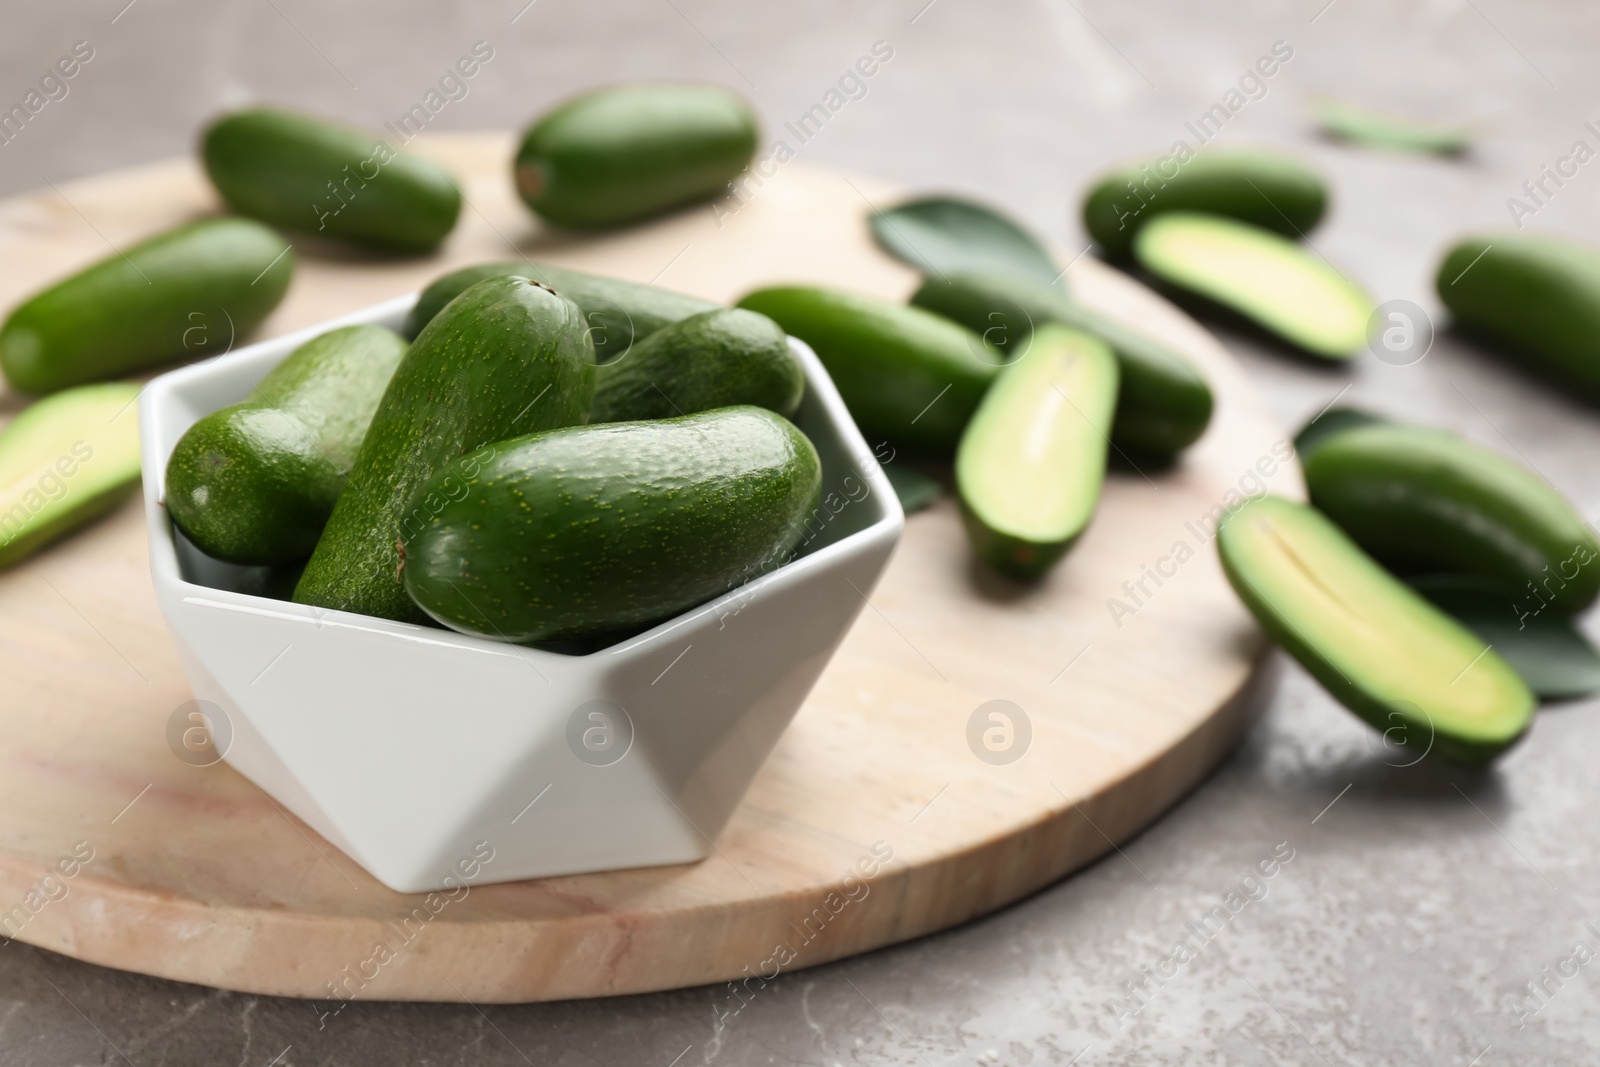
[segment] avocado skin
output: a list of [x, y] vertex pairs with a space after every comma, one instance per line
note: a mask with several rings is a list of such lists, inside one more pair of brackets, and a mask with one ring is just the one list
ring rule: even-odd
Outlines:
[[1566, 614], [1583, 609], [1600, 596], [1600, 542], [1573, 506], [1534, 473], [1503, 456], [1444, 431], [1381, 422], [1347, 429], [1321, 441], [1304, 461], [1304, 476], [1312, 503], [1374, 557], [1394, 569], [1416, 573], [1468, 573], [1508, 581], [1522, 597], [1533, 590]]
[[739, 308], [722, 308], [696, 315], [666, 327], [640, 342], [625, 358], [600, 366], [590, 420], [592, 424], [667, 418], [736, 405], [753, 405], [793, 418], [805, 389], [804, 373], [781, 328], [765, 315]]
[[0, 366], [13, 387], [27, 393], [42, 394], [91, 381], [118, 376], [179, 359], [192, 361], [223, 353], [258, 326], [284, 297], [293, 272], [295, 259], [287, 244], [270, 229], [250, 220], [225, 218], [187, 224], [137, 243], [34, 295], [11, 312], [0, 330]]
[[749, 163], [757, 147], [759, 124], [750, 104], [733, 92], [716, 86], [684, 84], [645, 84], [601, 88], [570, 99], [541, 116], [525, 133], [514, 163], [515, 184], [525, 203], [543, 219], [558, 226], [584, 230], [609, 228], [653, 216], [682, 205], [715, 198]]
[[393, 149], [380, 136], [310, 115], [269, 108], [253, 108], [225, 115], [203, 134], [199, 152], [208, 175], [225, 202], [236, 212], [293, 231], [342, 239], [360, 246], [402, 252], [423, 252], [434, 248], [453, 229], [461, 208], [461, 196], [451, 172], [431, 160]]
[[1327, 185], [1319, 172], [1297, 157], [1284, 152], [1255, 148], [1205, 150], [1176, 167], [1174, 175], [1162, 175], [1154, 166], [1154, 155], [1125, 162], [1096, 179], [1082, 203], [1082, 225], [1110, 260], [1130, 259], [1134, 234], [1151, 217], [1169, 211], [1193, 211], [1226, 216], [1298, 239], [1314, 228], [1322, 217], [1328, 204]]
[[175, 447], [166, 471], [166, 506], [173, 521], [200, 550], [217, 559], [244, 565], [277, 565], [304, 559], [311, 553], [343, 487], [377, 404], [408, 346], [391, 330], [360, 324], [325, 333], [300, 346], [262, 380], [246, 400], [203, 417], [186, 431]]
[[1350, 429], [1390, 421], [1383, 417], [1363, 409], [1344, 406], [1335, 406], [1321, 412], [1301, 427], [1293, 441], [1295, 451], [1303, 465], [1312, 453], [1324, 442]]
[[528, 279], [501, 277], [480, 281], [451, 302], [422, 332], [399, 365], [379, 403], [341, 496], [296, 588], [295, 602], [405, 621], [426, 621], [400, 583], [398, 544], [404, 524], [419, 525], [429, 516], [409, 510], [416, 488], [442, 470], [471, 471], [475, 461], [468, 454], [488, 442], [583, 422], [592, 401], [594, 385], [593, 347], [577, 305]]
[[423, 290], [407, 319], [403, 334], [414, 339], [438, 311], [473, 283], [495, 276], [513, 276], [537, 280], [576, 303], [589, 326], [598, 364], [620, 359], [635, 343], [669, 324], [720, 306], [709, 301], [656, 287], [528, 261], [477, 264], [441, 276]]
[[965, 426], [1005, 360], [1001, 353], [977, 334], [941, 316], [863, 294], [813, 287], [796, 286], [761, 289], [744, 296], [738, 306], [767, 315], [788, 333], [812, 346], [862, 430], [873, 437], [944, 458], [953, 455]]
[[456, 479], [450, 472], [424, 483], [417, 493], [445, 500], [437, 514], [405, 543], [404, 587], [429, 615], [452, 629], [527, 645], [646, 627], [696, 606], [787, 562], [806, 533], [805, 521], [819, 504], [821, 465], [812, 443], [786, 419], [765, 409], [739, 405], [672, 419], [559, 429], [492, 444], [474, 476]]
[[911, 304], [939, 314], [980, 334], [1011, 357], [1026, 350], [1034, 330], [1050, 322], [1068, 325], [1099, 338], [1111, 348], [1119, 365], [1121, 383], [1111, 434], [1112, 444], [1131, 458], [1165, 463], [1199, 439], [1208, 425], [1215, 404], [1209, 386], [1194, 364], [1180, 353], [1073, 301], [1067, 294], [1026, 278], [970, 273], [926, 279], [910, 300]]
[[1592, 403], [1600, 401], [1600, 247], [1571, 237], [1532, 232], [1502, 231], [1464, 237], [1447, 252], [1438, 269], [1435, 288], [1459, 327], [1560, 385], [1575, 389]]

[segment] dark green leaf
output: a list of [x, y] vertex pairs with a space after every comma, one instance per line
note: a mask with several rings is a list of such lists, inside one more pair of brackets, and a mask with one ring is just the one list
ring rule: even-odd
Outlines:
[[903, 511], [909, 515], [929, 507], [943, 495], [945, 489], [939, 481], [904, 463], [890, 463], [883, 468], [900, 501]]
[[1530, 601], [1512, 586], [1475, 576], [1459, 575], [1438, 575], [1411, 579], [1411, 583], [1425, 597], [1483, 639], [1519, 673], [1539, 697], [1547, 699], [1573, 699], [1600, 690], [1600, 654], [1574, 624], [1571, 618], [1551, 610], [1529, 611]]
[[1327, 97], [1317, 97], [1310, 102], [1309, 108], [1320, 129], [1328, 136], [1351, 143], [1391, 150], [1440, 155], [1460, 155], [1470, 147], [1475, 137], [1474, 131], [1467, 126], [1426, 121], [1374, 110]]
[[923, 197], [871, 215], [868, 221], [875, 239], [884, 250], [931, 277], [963, 273], [998, 273], [1016, 274], [1057, 285], [1062, 272], [1042, 243], [1015, 221], [979, 203], [953, 197]]

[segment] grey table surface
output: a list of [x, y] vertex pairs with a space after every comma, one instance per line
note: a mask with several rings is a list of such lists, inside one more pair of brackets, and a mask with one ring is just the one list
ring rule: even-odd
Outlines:
[[[1600, 945], [1600, 858], [1592, 822], [1599, 799], [1600, 704], [1590, 700], [1546, 709], [1528, 740], [1485, 774], [1391, 765], [1363, 727], [1286, 662], [1269, 705], [1231, 758], [1175, 810], [1102, 862], [1000, 913], [940, 935], [779, 979], [725, 1026], [717, 1022], [726, 990], [706, 988], [599, 1001], [522, 1006], [358, 1004], [325, 1024], [307, 1002], [233, 994], [101, 969], [12, 942], [0, 949], [0, 1064], [633, 1064], [656, 1067], [708, 1064], [1436, 1064], [1591, 1063], [1600, 1042], [1600, 1012], [1588, 963]], [[86, 40], [94, 56], [0, 153], [0, 195], [190, 150], [197, 125], [223, 107], [265, 98], [376, 125], [399, 118], [478, 40], [495, 56], [430, 129], [516, 128], [561, 95], [600, 81], [645, 77], [714, 79], [745, 91], [774, 132], [819, 101], [859, 57], [885, 41], [893, 56], [798, 154], [919, 187], [976, 194], [1008, 207], [1062, 246], [1084, 246], [1075, 203], [1086, 180], [1109, 160], [1170, 144], [1280, 40], [1294, 54], [1230, 119], [1220, 139], [1279, 142], [1306, 154], [1331, 174], [1337, 200], [1314, 245], [1385, 299], [1410, 299], [1440, 318], [1430, 279], [1441, 248], [1461, 229], [1511, 224], [1509, 200], [1581, 140], [1600, 148], [1588, 119], [1600, 119], [1600, 7], [1505, 0], [1158, 0], [899, 0], [895, 3], [505, 0], [488, 3], [109, 0], [0, 7], [0, 104], [17, 103], [55, 60]], [[1345, 399], [1449, 427], [1525, 461], [1600, 516], [1600, 415], [1442, 332], [1426, 359], [1406, 367], [1363, 356], [1350, 370], [1322, 371], [1219, 328], [1288, 427], [1351, 387]], [[1360, 152], [1318, 140], [1303, 112], [1315, 90], [1419, 115], [1482, 121], [1483, 141], [1464, 161]], [[1177, 942], [1275, 848], [1293, 857], [1176, 973], [1162, 963]], [[1600, 240], [1600, 163], [1552, 190], [1529, 223]]]

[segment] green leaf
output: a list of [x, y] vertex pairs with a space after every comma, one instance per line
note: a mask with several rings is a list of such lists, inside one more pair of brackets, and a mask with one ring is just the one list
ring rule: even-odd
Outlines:
[[1042, 243], [1018, 223], [993, 209], [973, 201], [950, 197], [922, 197], [870, 215], [869, 224], [875, 240], [885, 251], [918, 269], [923, 275], [936, 277], [961, 273], [998, 273], [1018, 275], [1057, 285], [1062, 273]]
[[1320, 442], [1344, 430], [1372, 424], [1391, 421], [1383, 417], [1357, 408], [1334, 407], [1321, 412], [1300, 429], [1295, 438], [1295, 450], [1303, 463]]
[[1330, 137], [1355, 144], [1397, 151], [1441, 155], [1460, 155], [1470, 148], [1476, 133], [1468, 126], [1427, 121], [1370, 109], [1329, 97], [1315, 97], [1307, 105], [1321, 130]]
[[882, 467], [900, 501], [903, 511], [909, 515], [929, 507], [944, 494], [944, 487], [939, 481], [912, 467], [902, 464], [891, 463]]
[[1470, 575], [1434, 575], [1409, 580], [1418, 592], [1483, 639], [1517, 671], [1540, 698], [1548, 699], [1572, 699], [1600, 690], [1600, 654], [1569, 618], [1549, 608], [1535, 613], [1525, 611], [1525, 600], [1514, 586]]

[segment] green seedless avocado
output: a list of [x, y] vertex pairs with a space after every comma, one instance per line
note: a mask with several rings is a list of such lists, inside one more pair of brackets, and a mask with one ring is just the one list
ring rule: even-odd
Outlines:
[[400, 536], [425, 524], [436, 501], [427, 497], [413, 505], [416, 488], [442, 470], [471, 471], [477, 462], [472, 453], [491, 441], [583, 422], [593, 399], [594, 349], [578, 306], [541, 285], [523, 278], [499, 277], [481, 281], [458, 296], [423, 330], [397, 368], [374, 413], [349, 478], [295, 591], [296, 602], [400, 620], [423, 621], [424, 617], [399, 583]]
[[514, 179], [521, 197], [534, 212], [555, 225], [576, 229], [601, 229], [636, 221], [685, 204], [713, 199], [749, 164], [757, 145], [759, 130], [755, 114], [746, 101], [730, 91], [714, 86], [668, 84], [615, 86], [594, 90], [567, 101], [539, 118], [525, 134], [515, 160]]
[[363, 246], [405, 252], [422, 252], [434, 248], [455, 227], [462, 200], [451, 172], [431, 160], [397, 150], [376, 135], [312, 116], [270, 108], [254, 108], [225, 115], [204, 133], [200, 152], [206, 171], [223, 199], [234, 211], [289, 230], [340, 239]]
[[1600, 400], [1600, 247], [1570, 237], [1512, 230], [1465, 237], [1450, 249], [1439, 266], [1435, 287], [1458, 325], [1535, 370], [1579, 390], [1591, 400]]
[[590, 423], [603, 423], [667, 418], [736, 405], [755, 405], [793, 418], [805, 388], [804, 373], [782, 329], [768, 317], [742, 308], [721, 308], [696, 315], [663, 328], [637, 344], [625, 358], [599, 367]]
[[1105, 473], [1109, 431], [1118, 390], [1118, 365], [1108, 346], [1090, 335], [1049, 323], [1035, 332], [1026, 353], [1002, 370], [962, 435], [954, 471], [969, 537], [979, 558], [1002, 574], [1024, 581], [1038, 578], [1064, 556], [1087, 527], [1095, 511]]
[[818, 455], [806, 436], [774, 412], [752, 407], [729, 407], [680, 418], [560, 429], [499, 442], [483, 450], [488, 456], [469, 478], [448, 473], [421, 484], [418, 498], [443, 500], [441, 508], [404, 542], [404, 588], [431, 617], [459, 631], [525, 644], [614, 633], [657, 623], [713, 598], [790, 560], [820, 495], [821, 471]]
[[968, 273], [926, 279], [910, 302], [955, 321], [982, 335], [1011, 357], [1028, 350], [1033, 331], [1049, 323], [1061, 323], [1091, 334], [1110, 346], [1119, 364], [1121, 382], [1111, 434], [1112, 444], [1131, 458], [1170, 459], [1203, 435], [1213, 411], [1213, 395], [1204, 377], [1187, 357], [1166, 345], [1087, 308], [1055, 288], [1019, 277]]
[[1325, 441], [1349, 429], [1388, 422], [1384, 417], [1363, 409], [1343, 406], [1333, 406], [1321, 412], [1300, 428], [1293, 441], [1294, 449], [1303, 467], [1315, 450]]
[[1185, 211], [1224, 216], [1297, 238], [1311, 231], [1325, 213], [1328, 197], [1325, 180], [1313, 167], [1291, 154], [1258, 148], [1209, 148], [1197, 154], [1187, 150], [1164, 156], [1150, 156], [1121, 164], [1097, 180], [1083, 199], [1082, 212], [1084, 228], [1111, 259], [1125, 259], [1131, 253], [1133, 237], [1144, 224], [1166, 211]]
[[482, 264], [463, 268], [438, 278], [423, 290], [408, 317], [404, 334], [413, 339], [447, 303], [476, 282], [496, 276], [517, 276], [539, 281], [574, 302], [585, 315], [599, 364], [619, 359], [636, 343], [667, 325], [719, 306], [709, 301], [653, 286], [527, 261]]
[[193, 361], [223, 353], [258, 326], [285, 296], [295, 264], [290, 247], [271, 229], [249, 220], [226, 218], [187, 224], [135, 244], [36, 294], [12, 311], [0, 330], [0, 366], [15, 389], [39, 395], [78, 384], [129, 373], [176, 360]]
[[280, 565], [309, 557], [343, 487], [376, 407], [408, 345], [393, 332], [374, 325], [357, 325], [329, 331], [303, 344], [264, 377], [246, 400], [201, 418], [179, 440], [167, 465], [165, 504], [174, 523], [204, 553], [227, 562], [249, 565]]
[[1369, 322], [1376, 307], [1369, 295], [1325, 260], [1310, 253], [1300, 245], [1263, 228], [1217, 216], [1169, 211], [1142, 227], [1134, 241], [1135, 256], [1140, 266], [1161, 282], [1248, 319], [1310, 355], [1335, 362], [1353, 358], [1365, 347]]
[[1322, 439], [1302, 463], [1311, 502], [1375, 558], [1393, 568], [1414, 573], [1474, 574], [1505, 581], [1536, 611], [1547, 602], [1566, 614], [1585, 608], [1600, 595], [1600, 543], [1582, 515], [1541, 477], [1522, 465], [1446, 431], [1391, 423], [1374, 423], [1347, 428]]
[[141, 469], [136, 399], [141, 387], [130, 383], [105, 383], [66, 389], [27, 407], [0, 432], [0, 567], [8, 567], [117, 506], [136, 490]]
[[1386, 744], [1402, 744], [1451, 762], [1476, 765], [1487, 762], [1522, 737], [1536, 709], [1536, 698], [1512, 668], [1479, 638], [1394, 577], [1315, 509], [1273, 495], [1246, 502], [1222, 521], [1217, 540], [1222, 566], [1236, 593], [1266, 631], [1344, 705], [1382, 732]]
[[951, 456], [968, 421], [1005, 359], [1000, 351], [971, 331], [937, 314], [863, 294], [811, 287], [781, 287], [758, 290], [745, 296], [738, 305], [769, 316], [785, 331], [813, 347], [859, 425], [869, 435], [936, 455]]

